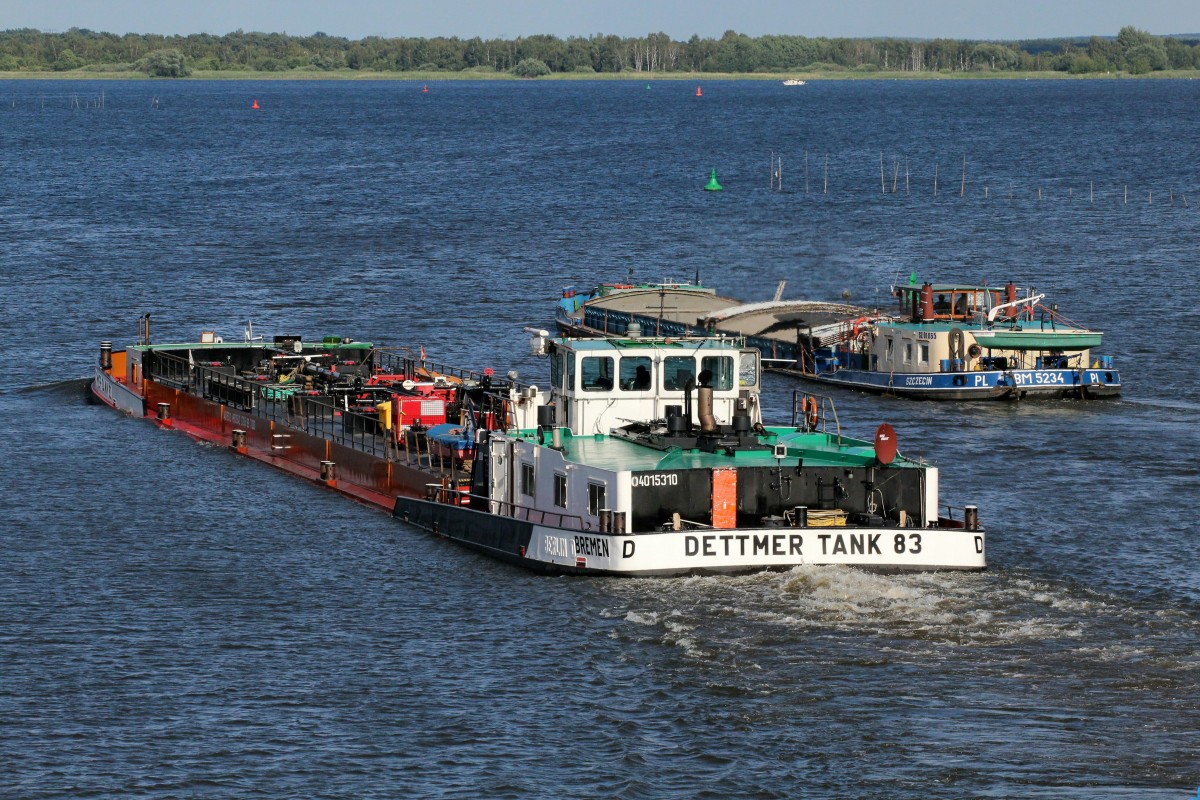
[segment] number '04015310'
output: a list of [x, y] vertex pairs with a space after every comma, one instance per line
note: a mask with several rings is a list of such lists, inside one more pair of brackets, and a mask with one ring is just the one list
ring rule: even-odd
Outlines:
[[653, 487], [678, 486], [679, 474], [669, 473], [667, 474], [650, 474], [632, 475], [630, 484], [634, 487]]

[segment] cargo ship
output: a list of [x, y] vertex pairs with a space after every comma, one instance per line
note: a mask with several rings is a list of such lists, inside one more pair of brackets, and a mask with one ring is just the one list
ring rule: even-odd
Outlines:
[[563, 289], [555, 311], [558, 331], [566, 335], [591, 336], [622, 336], [630, 323], [636, 323], [641, 331], [654, 336], [693, 336], [722, 335], [741, 338], [749, 345], [759, 350], [766, 369], [792, 369], [799, 363], [804, 347], [804, 335], [812, 330], [835, 330], [838, 322], [872, 313], [869, 309], [843, 303], [781, 298], [786, 281], [780, 283], [772, 300], [748, 303], [720, 295], [713, 288], [702, 285], [697, 277], [695, 281], [627, 282], [605, 282], [583, 292], [570, 285]]
[[1112, 356], [1097, 354], [1104, 334], [1072, 322], [1042, 293], [1020, 289], [1011, 282], [1004, 285], [912, 283], [892, 288], [898, 307], [892, 313], [857, 316], [821, 330], [794, 366], [781, 371], [821, 383], [909, 398], [955, 400], [1098, 399], [1119, 397], [1122, 382]]
[[881, 424], [872, 440], [844, 436], [831, 399], [796, 391], [789, 425], [764, 426], [759, 399], [761, 360], [758, 350], [728, 337], [642, 337], [636, 327], [620, 339], [574, 339], [532, 330], [533, 348], [549, 365], [547, 388], [520, 384], [512, 377], [442, 365], [412, 353], [329, 335], [311, 342], [293, 335], [226, 343], [210, 331], [195, 342], [152, 344], [147, 317], [137, 343], [119, 351], [103, 341], [92, 389], [98, 399], [116, 409], [258, 460], [386, 510], [400, 520], [513, 564], [546, 573], [588, 575], [677, 575], [742, 572], [839, 563], [878, 571], [986, 568], [985, 534], [974, 506], [954, 507], [939, 502], [937, 467], [898, 454], [893, 428]]

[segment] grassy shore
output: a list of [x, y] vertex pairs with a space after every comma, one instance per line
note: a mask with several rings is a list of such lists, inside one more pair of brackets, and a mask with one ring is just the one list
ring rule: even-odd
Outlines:
[[[1121, 72], [1073, 75], [1057, 71], [1023, 72], [981, 71], [911, 72], [799, 71], [783, 73], [713, 73], [679, 72], [659, 73], [643, 72], [599, 73], [577, 72], [553, 74], [534, 79], [540, 81], [674, 81], [697, 82], [722, 80], [776, 81], [792, 78], [810, 81], [852, 80], [1058, 80], [1133, 79], [1200, 79], [1200, 70], [1169, 70], [1137, 75]], [[57, 72], [0, 71], [0, 80], [298, 80], [401, 81], [427, 82], [470, 80], [526, 80], [505, 72], [483, 71], [440, 72], [368, 72], [348, 70], [323, 71], [302, 69], [276, 72], [240, 71], [195, 71], [190, 77], [182, 79], [152, 78], [137, 71], [103, 71], [83, 69]]]

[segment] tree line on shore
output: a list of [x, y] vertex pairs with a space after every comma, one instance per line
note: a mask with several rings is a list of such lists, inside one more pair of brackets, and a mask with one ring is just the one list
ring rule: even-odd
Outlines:
[[1160, 37], [1127, 25], [1114, 37], [999, 42], [940, 39], [925, 40], [894, 38], [853, 39], [776, 35], [750, 37], [730, 30], [718, 39], [693, 36], [686, 41], [673, 40], [663, 32], [635, 38], [600, 34], [584, 37], [531, 36], [512, 39], [368, 37], [357, 41], [320, 33], [309, 36], [238, 31], [222, 35], [111, 34], [76, 28], [58, 34], [26, 29], [0, 31], [0, 71], [142, 71], [155, 76], [182, 77], [194, 71], [334, 71], [508, 72], [528, 77], [556, 73], [686, 72], [709, 73], [868, 72], [963, 73], [1058, 71], [1076, 74], [1200, 69], [1200, 37]]

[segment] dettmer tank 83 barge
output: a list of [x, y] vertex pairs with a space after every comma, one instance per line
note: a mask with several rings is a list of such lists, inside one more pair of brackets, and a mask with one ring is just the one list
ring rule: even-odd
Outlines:
[[534, 351], [548, 358], [547, 388], [433, 362], [415, 354], [333, 336], [310, 342], [297, 335], [228, 343], [206, 332], [195, 343], [151, 344], [147, 317], [137, 344], [118, 351], [105, 341], [91, 389], [97, 398], [117, 409], [237, 452], [387, 510], [400, 519], [505, 561], [552, 574], [667, 575], [740, 572], [837, 563], [875, 570], [985, 569], [985, 536], [974, 507], [955, 508], [939, 502], [937, 467], [899, 455], [893, 428], [881, 424], [871, 440], [844, 436], [831, 399], [797, 391], [789, 424], [764, 426], [759, 401], [761, 354], [738, 339], [723, 337], [642, 337], [636, 329], [619, 339], [550, 338], [544, 331], [532, 331]]

